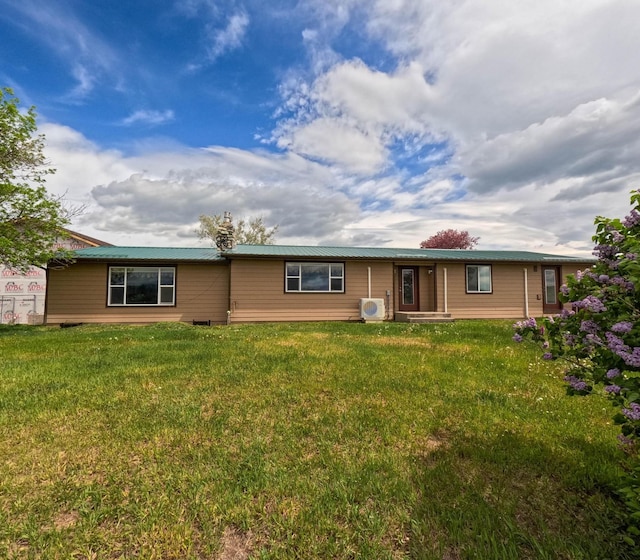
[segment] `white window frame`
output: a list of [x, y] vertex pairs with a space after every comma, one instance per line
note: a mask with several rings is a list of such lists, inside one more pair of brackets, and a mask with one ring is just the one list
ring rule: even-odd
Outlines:
[[[465, 267], [465, 281], [466, 293], [473, 294], [491, 294], [493, 289], [492, 282], [492, 266], [489, 264], [467, 264]], [[480, 269], [488, 269], [489, 273], [489, 284], [488, 289], [482, 289], [481, 282], [481, 278]], [[477, 289], [470, 289], [469, 282], [469, 269], [476, 268]]]
[[[175, 306], [176, 292], [176, 268], [173, 266], [109, 266], [108, 273], [108, 306], [113, 307], [138, 307]], [[149, 273], [156, 272], [157, 276], [157, 299], [155, 303], [127, 303], [128, 274], [135, 271]], [[122, 303], [113, 303], [112, 298], [114, 290], [122, 289]], [[114, 282], [113, 272], [119, 272], [124, 273], [123, 283], [121, 284]], [[162, 282], [162, 274], [170, 271], [172, 275], [172, 283]], [[171, 301], [163, 301], [163, 287], [166, 294], [166, 288], [171, 288]]]
[[[342, 262], [315, 262], [311, 261], [305, 262], [285, 262], [285, 293], [345, 293], [345, 264]], [[327, 280], [328, 290], [321, 290], [303, 289], [304, 267], [317, 267], [319, 266], [327, 266]], [[332, 289], [332, 281], [339, 281], [341, 285], [340, 289]], [[297, 281], [297, 288], [290, 288], [290, 281]], [[335, 272], [337, 266], [340, 272], [338, 275]], [[298, 270], [290, 270], [295, 267]]]

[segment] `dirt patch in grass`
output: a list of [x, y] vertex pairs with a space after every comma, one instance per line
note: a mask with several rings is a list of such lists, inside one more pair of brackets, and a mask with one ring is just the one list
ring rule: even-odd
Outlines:
[[391, 346], [412, 346], [428, 348], [432, 348], [434, 345], [430, 340], [426, 340], [422, 338], [413, 338], [390, 336], [382, 336], [374, 338], [376, 344]]
[[66, 529], [75, 526], [78, 521], [80, 517], [78, 512], [72, 511], [70, 512], [61, 512], [56, 515], [53, 521], [53, 527], [58, 531]]
[[435, 433], [437, 434], [432, 434], [424, 438], [417, 438], [416, 442], [421, 453], [426, 456], [442, 448], [446, 449], [450, 447], [450, 443], [445, 433]]
[[215, 560], [247, 560], [253, 549], [253, 535], [249, 532], [244, 532], [234, 527], [227, 527], [224, 532], [221, 539], [221, 549]]

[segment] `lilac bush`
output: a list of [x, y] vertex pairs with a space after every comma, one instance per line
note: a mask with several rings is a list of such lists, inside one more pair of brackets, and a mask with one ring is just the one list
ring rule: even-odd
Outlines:
[[598, 259], [590, 269], [579, 272], [562, 286], [559, 297], [566, 308], [558, 315], [537, 320], [530, 318], [515, 324], [514, 340], [520, 342], [526, 339], [538, 343], [544, 352], [543, 359], [562, 359], [566, 365], [567, 393], [571, 395], [588, 395], [601, 386], [616, 410], [614, 421], [620, 425], [621, 433], [618, 439], [628, 453], [629, 476], [620, 492], [631, 512], [629, 534], [636, 538], [640, 536], [640, 461], [637, 453], [640, 442], [640, 264], [637, 257], [640, 253], [640, 191], [633, 191], [631, 198], [632, 210], [624, 220], [597, 217], [595, 221], [596, 228], [594, 256]]

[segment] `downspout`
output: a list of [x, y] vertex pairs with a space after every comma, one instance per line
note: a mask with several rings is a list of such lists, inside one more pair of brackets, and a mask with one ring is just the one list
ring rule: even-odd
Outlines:
[[371, 266], [367, 267], [368, 271], [368, 298], [371, 299], [372, 290], [371, 289]]
[[50, 276], [49, 269], [47, 266], [45, 269], [45, 287], [46, 285], [45, 294], [45, 298], [43, 314], [43, 324], [47, 324], [48, 311], [49, 305], [49, 286]]
[[524, 271], [524, 300], [525, 318], [529, 318], [529, 314], [528, 293], [528, 270], [525, 266]]
[[233, 260], [227, 258], [228, 268], [228, 305], [226, 325], [231, 325], [232, 303], [232, 286], [231, 282], [232, 270], [232, 264]]
[[444, 287], [443, 285], [444, 307], [444, 313], [448, 313], [448, 295], [447, 274], [447, 268], [443, 268], [443, 281]]

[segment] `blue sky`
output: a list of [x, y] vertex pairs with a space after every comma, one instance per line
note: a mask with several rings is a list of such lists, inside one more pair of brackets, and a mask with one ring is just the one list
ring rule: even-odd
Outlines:
[[525, 249], [571, 254], [589, 254], [595, 215], [624, 216], [630, 190], [640, 186], [640, 69], [634, 53], [640, 52], [640, 3], [635, 0], [500, 1], [378, 0], [219, 1], [207, 0], [132, 0], [128, 2], [65, 0], [0, 0], [0, 85], [11, 87], [24, 104], [37, 106], [40, 130], [47, 136], [47, 156], [58, 172], [47, 183], [51, 192], [87, 209], [75, 219], [72, 228], [116, 244], [196, 246], [198, 215], [231, 211], [237, 217], [262, 216], [267, 225], [279, 225], [278, 243], [415, 247], [438, 230], [454, 227], [480, 237], [479, 248]]

